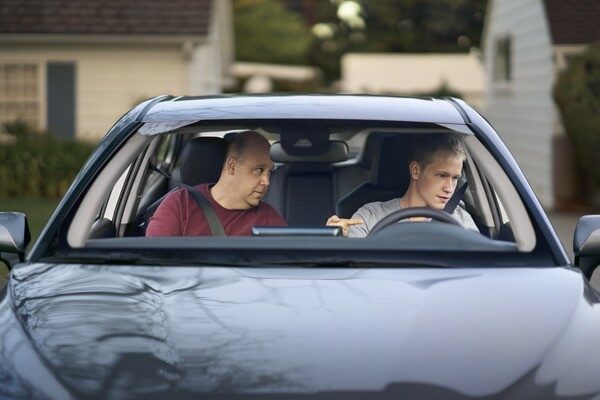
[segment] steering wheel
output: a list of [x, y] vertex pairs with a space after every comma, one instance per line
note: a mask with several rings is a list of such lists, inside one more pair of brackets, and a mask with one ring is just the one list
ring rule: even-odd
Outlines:
[[427, 207], [413, 207], [395, 211], [386, 216], [375, 224], [368, 234], [369, 235], [376, 234], [392, 224], [404, 219], [416, 217], [424, 217], [433, 219], [442, 222], [456, 225], [462, 227], [462, 225], [449, 214], [447, 212]]

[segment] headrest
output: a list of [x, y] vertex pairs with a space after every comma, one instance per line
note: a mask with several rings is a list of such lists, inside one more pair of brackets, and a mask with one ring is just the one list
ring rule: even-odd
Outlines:
[[291, 155], [286, 152], [281, 142], [276, 142], [271, 145], [270, 154], [272, 161], [282, 163], [334, 163], [344, 161], [348, 159], [348, 145], [343, 141], [329, 141], [324, 152], [320, 154], [302, 155]]
[[198, 137], [187, 143], [182, 154], [182, 181], [191, 186], [203, 183], [212, 183], [217, 182], [220, 176], [225, 157], [227, 140], [217, 137]]
[[369, 180], [374, 186], [380, 189], [389, 190], [404, 191], [408, 188], [410, 181], [408, 167], [410, 152], [411, 137], [407, 136], [394, 135], [382, 138], [380, 150], [376, 153], [370, 173]]
[[358, 164], [366, 168], [370, 168], [373, 164], [375, 157], [379, 152], [384, 138], [398, 135], [390, 132], [383, 132], [373, 131], [367, 136], [362, 153], [359, 160], [358, 159]]

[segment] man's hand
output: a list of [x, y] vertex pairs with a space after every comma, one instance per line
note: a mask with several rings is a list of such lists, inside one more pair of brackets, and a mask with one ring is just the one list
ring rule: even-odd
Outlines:
[[344, 219], [340, 218], [336, 215], [333, 215], [327, 220], [326, 225], [329, 226], [338, 226], [342, 228], [343, 237], [344, 236], [347, 238], [350, 226], [364, 223], [363, 219]]

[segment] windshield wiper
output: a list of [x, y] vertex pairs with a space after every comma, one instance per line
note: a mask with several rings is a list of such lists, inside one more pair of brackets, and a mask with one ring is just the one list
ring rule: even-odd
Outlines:
[[397, 268], [452, 268], [456, 266], [444, 260], [422, 259], [395, 259], [383, 257], [375, 258], [366, 257], [349, 259], [334, 257], [307, 257], [297, 258], [290, 256], [247, 255], [243, 256], [219, 253], [198, 255], [194, 254], [184, 255], [180, 254], [176, 256], [167, 254], [153, 253], [124, 252], [116, 253], [104, 253], [85, 251], [75, 251], [46, 257], [41, 261], [56, 263], [82, 263], [112, 265], [140, 265], [179, 266], [195, 266], [199, 265], [231, 267], [252, 267], [256, 268], [265, 267], [341, 268], [380, 268], [384, 267]]
[[282, 267], [286, 266], [295, 267], [293, 266], [308, 268], [380, 268], [384, 267], [397, 268], [452, 268], [456, 266], [446, 262], [426, 260], [391, 260], [387, 259], [375, 260], [329, 260], [308, 259], [304, 260], [289, 260], [273, 261], [265, 263], [263, 262], [252, 263], [252, 262], [238, 264], [237, 266], [255, 267], [259, 266], [270, 267]]

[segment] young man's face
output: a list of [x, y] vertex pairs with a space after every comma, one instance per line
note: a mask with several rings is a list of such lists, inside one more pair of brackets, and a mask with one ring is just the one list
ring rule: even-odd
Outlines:
[[247, 209], [257, 206], [266, 193], [270, 183], [269, 179], [273, 168], [273, 163], [269, 156], [269, 150], [268, 146], [262, 146], [248, 151], [244, 155], [241, 160], [236, 160], [236, 165], [234, 175], [236, 184], [235, 185], [236, 196], [241, 202], [242, 206], [247, 206]]
[[411, 163], [411, 175], [414, 181], [416, 192], [424, 206], [428, 206], [437, 209], [442, 210], [454, 192], [458, 181], [461, 175], [463, 162], [461, 158], [455, 156], [442, 153], [438, 153], [433, 157], [433, 162], [427, 165], [423, 168], [416, 162]]

